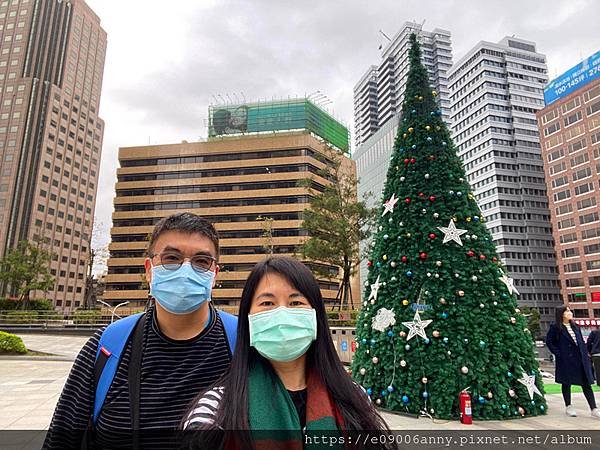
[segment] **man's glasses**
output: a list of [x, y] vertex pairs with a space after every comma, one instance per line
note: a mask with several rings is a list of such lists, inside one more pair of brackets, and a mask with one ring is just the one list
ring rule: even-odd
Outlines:
[[153, 258], [156, 256], [160, 257], [161, 265], [168, 270], [175, 270], [179, 269], [185, 260], [189, 258], [192, 268], [198, 272], [205, 272], [210, 270], [216, 261], [216, 258], [206, 255], [195, 255], [188, 258], [177, 252], [168, 251], [151, 255], [149, 256]]

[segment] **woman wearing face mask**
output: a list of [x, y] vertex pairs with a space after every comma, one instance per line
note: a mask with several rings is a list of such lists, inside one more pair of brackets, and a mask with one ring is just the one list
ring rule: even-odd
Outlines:
[[302, 434], [320, 436], [327, 430], [328, 435], [343, 436], [345, 431], [386, 430], [386, 425], [363, 390], [350, 379], [340, 362], [332, 342], [320, 289], [312, 273], [299, 261], [286, 257], [270, 257], [257, 264], [249, 276], [243, 291], [239, 310], [237, 343], [229, 373], [212, 388], [201, 394], [184, 420], [183, 427], [187, 430], [236, 430], [236, 433], [199, 433], [191, 435], [188, 447], [197, 448], [221, 447], [243, 449], [302, 448], [304, 441]]
[[555, 380], [562, 385], [562, 393], [566, 408], [566, 416], [576, 417], [577, 413], [571, 402], [571, 385], [580, 385], [591, 410], [591, 416], [600, 419], [600, 411], [597, 407], [591, 385], [594, 379], [589, 355], [580, 330], [573, 320], [573, 314], [568, 306], [563, 305], [556, 308], [556, 321], [551, 326], [547, 334], [546, 343], [549, 349], [556, 356], [556, 367]]

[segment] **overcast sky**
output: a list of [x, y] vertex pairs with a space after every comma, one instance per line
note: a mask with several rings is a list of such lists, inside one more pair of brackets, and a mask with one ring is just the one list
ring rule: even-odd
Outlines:
[[86, 0], [98, 15], [108, 35], [108, 47], [99, 115], [106, 121], [96, 213], [106, 240], [111, 222], [119, 147], [195, 140], [206, 135], [207, 108], [216, 96], [253, 100], [301, 96], [319, 90], [332, 100], [332, 112], [352, 130], [353, 114], [352, 88], [367, 67], [380, 61], [379, 45], [387, 42], [379, 29], [392, 38], [405, 21], [425, 22], [424, 29], [444, 28], [452, 33], [453, 59], [457, 61], [480, 40], [495, 42], [510, 34], [536, 42], [538, 51], [546, 55], [551, 79], [600, 49], [600, 35], [597, 22], [600, 15], [600, 1], [596, 0], [336, 0], [255, 0], [233, 1], [191, 0]]

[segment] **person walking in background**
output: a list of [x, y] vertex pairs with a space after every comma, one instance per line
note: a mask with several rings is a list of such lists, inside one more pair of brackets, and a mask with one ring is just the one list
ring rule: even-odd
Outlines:
[[566, 408], [566, 414], [571, 417], [576, 417], [577, 413], [571, 402], [571, 385], [578, 385], [582, 387], [583, 392], [591, 410], [592, 417], [600, 419], [600, 411], [597, 407], [591, 385], [594, 379], [590, 358], [580, 328], [572, 321], [573, 313], [567, 305], [563, 305], [556, 308], [555, 315], [555, 323], [551, 325], [546, 337], [546, 344], [551, 352], [555, 355], [556, 364], [555, 381], [562, 385], [562, 393]]
[[599, 387], [600, 385], [600, 330], [595, 330], [590, 333], [586, 344], [588, 351], [591, 356], [592, 361], [595, 372], [596, 382]]

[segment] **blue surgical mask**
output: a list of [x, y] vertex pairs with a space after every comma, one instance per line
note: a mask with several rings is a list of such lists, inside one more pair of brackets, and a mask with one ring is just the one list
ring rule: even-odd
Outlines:
[[250, 346], [254, 347], [262, 356], [270, 360], [284, 362], [294, 360], [306, 353], [311, 344], [317, 338], [317, 330], [316, 311], [312, 308], [290, 308], [282, 306], [274, 309], [249, 315]]
[[198, 310], [202, 304], [210, 299], [215, 272], [211, 271], [199, 272], [194, 269], [189, 262], [185, 262], [176, 270], [165, 269], [162, 265], [152, 266], [152, 276], [150, 286], [150, 293], [163, 308], [167, 311], [174, 314], [187, 314]]

